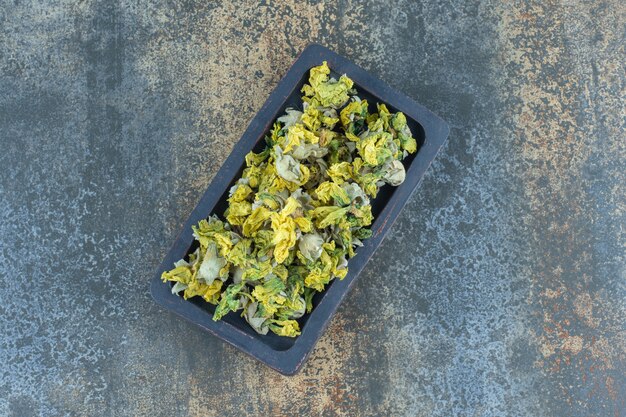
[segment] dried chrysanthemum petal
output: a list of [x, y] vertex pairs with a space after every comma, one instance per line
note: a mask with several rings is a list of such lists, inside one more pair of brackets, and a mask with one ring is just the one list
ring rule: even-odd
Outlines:
[[311, 262], [315, 262], [320, 256], [322, 252], [322, 245], [324, 241], [320, 234], [314, 233], [310, 233], [302, 236], [299, 241], [298, 247], [300, 252], [304, 258]]
[[370, 112], [370, 104], [356, 95], [352, 81], [347, 76], [333, 77], [325, 62], [310, 70], [309, 83], [303, 86], [302, 109], [288, 108], [283, 116], [279, 117], [265, 137], [266, 147], [259, 152], [251, 152], [246, 155], [243, 173], [230, 189], [223, 221], [213, 215], [192, 228], [199, 247], [185, 259], [176, 262], [173, 269], [163, 273], [162, 280], [172, 283], [172, 292], [187, 298], [198, 296], [217, 306], [212, 319], [218, 320], [226, 314], [238, 311], [256, 332], [265, 335], [269, 330], [281, 336], [294, 337], [300, 334], [298, 319], [313, 308], [313, 296], [334, 279], [342, 279], [348, 274], [348, 260], [372, 233], [368, 227], [373, 221], [370, 199], [375, 197], [381, 184], [398, 185], [404, 181], [405, 171], [401, 159], [418, 148], [404, 114], [390, 112], [383, 103], [377, 103], [375, 112]]
[[353, 81], [343, 74], [337, 81], [333, 78], [329, 78], [330, 70], [325, 60], [322, 65], [311, 69], [309, 80], [309, 85], [304, 85], [302, 91], [306, 96], [311, 97], [322, 106], [326, 107], [331, 106], [337, 108], [344, 104], [349, 98], [348, 92], [353, 87]]

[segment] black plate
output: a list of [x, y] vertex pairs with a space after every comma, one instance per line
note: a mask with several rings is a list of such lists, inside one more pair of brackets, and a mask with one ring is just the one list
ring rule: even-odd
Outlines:
[[[201, 327], [283, 374], [292, 375], [300, 368], [325, 329], [334, 313], [367, 262], [381, 242], [448, 136], [449, 128], [444, 121], [425, 108], [406, 96], [394, 90], [353, 63], [322, 46], [314, 44], [304, 50], [258, 112], [185, 223], [181, 233], [164, 259], [151, 283], [151, 293], [157, 303]], [[366, 99], [374, 109], [377, 102], [386, 103], [390, 111], [403, 111], [418, 145], [418, 152], [403, 161], [407, 172], [405, 181], [398, 187], [384, 186], [372, 203], [372, 211], [375, 219], [371, 227], [373, 234], [349, 261], [349, 272], [343, 280], [332, 280], [324, 292], [316, 295], [312, 312], [299, 320], [302, 332], [297, 338], [288, 338], [269, 333], [265, 336], [257, 334], [238, 313], [230, 313], [217, 322], [212, 320], [214, 307], [198, 297], [187, 300], [171, 293], [171, 283], [163, 283], [160, 277], [163, 272], [172, 268], [174, 262], [184, 257], [196, 248], [191, 226], [213, 213], [222, 215], [227, 205], [228, 190], [241, 175], [245, 163], [243, 158], [251, 150], [260, 151], [264, 145], [264, 135], [268, 133], [275, 119], [283, 114], [287, 107], [301, 107], [300, 89], [307, 80], [309, 69], [320, 64], [326, 60], [334, 75], [345, 74], [353, 80], [360, 97]]]

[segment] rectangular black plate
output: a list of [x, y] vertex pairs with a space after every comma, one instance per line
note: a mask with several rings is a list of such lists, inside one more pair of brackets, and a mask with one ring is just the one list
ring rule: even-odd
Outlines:
[[[151, 293], [157, 303], [201, 327], [285, 375], [294, 375], [304, 362], [358, 275], [381, 242], [448, 136], [449, 128], [445, 122], [425, 108], [406, 96], [394, 90], [353, 63], [322, 46], [314, 44], [304, 50], [258, 112], [185, 223], [181, 233], [161, 264], [151, 283]], [[161, 282], [161, 273], [172, 268], [174, 262], [184, 257], [196, 248], [191, 227], [212, 213], [222, 215], [226, 207], [228, 190], [241, 175], [245, 164], [244, 157], [251, 150], [260, 151], [264, 145], [264, 139], [276, 118], [282, 115], [287, 107], [301, 108], [301, 87], [307, 82], [309, 69], [320, 64], [326, 60], [335, 78], [344, 73], [354, 81], [359, 96], [366, 99], [374, 109], [377, 102], [386, 103], [390, 111], [403, 111], [419, 147], [418, 152], [403, 161], [407, 172], [405, 181], [398, 187], [384, 186], [372, 203], [372, 211], [375, 219], [371, 227], [373, 234], [349, 261], [349, 273], [343, 280], [333, 280], [324, 292], [316, 295], [312, 312], [299, 320], [303, 332], [296, 338], [281, 337], [273, 334], [258, 335], [238, 313], [230, 313], [217, 322], [212, 320], [214, 307], [198, 297], [187, 300], [171, 293], [171, 284]]]

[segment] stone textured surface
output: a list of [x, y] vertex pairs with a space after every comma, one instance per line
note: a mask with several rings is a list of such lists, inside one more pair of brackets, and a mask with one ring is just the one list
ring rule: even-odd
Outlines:
[[[626, 224], [625, 51], [626, 6], [620, 1], [503, 2], [487, 1], [302, 2], [117, 1], [0, 1], [0, 416], [181, 416], [272, 415], [377, 416], [626, 416]], [[299, 375], [285, 378], [152, 304], [147, 282], [186, 218], [256, 111], [301, 49], [312, 40], [329, 46], [432, 109], [452, 125], [449, 141]]]

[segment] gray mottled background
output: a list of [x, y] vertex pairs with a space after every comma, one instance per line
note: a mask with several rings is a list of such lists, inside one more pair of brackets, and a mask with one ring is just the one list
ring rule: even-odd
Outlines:
[[[255, 414], [278, 416], [626, 416], [626, 220], [625, 56], [626, 8], [623, 2], [574, 0], [525, 2], [426, 0], [419, 2], [315, 2], [110, 1], [0, 1], [0, 380], [0, 416], [217, 416]], [[257, 110], [299, 52], [311, 41], [322, 43], [349, 58], [442, 116], [452, 127], [448, 142], [299, 375], [285, 378], [152, 304], [147, 282], [188, 215]]]

